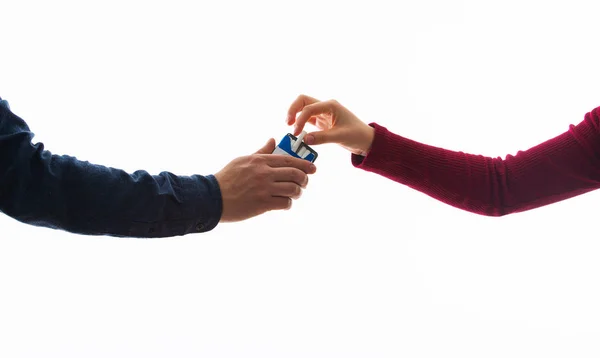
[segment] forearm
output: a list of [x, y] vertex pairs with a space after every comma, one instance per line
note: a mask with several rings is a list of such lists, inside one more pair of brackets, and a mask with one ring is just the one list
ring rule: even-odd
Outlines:
[[165, 237], [212, 230], [220, 220], [222, 206], [219, 186], [214, 176], [178, 176], [165, 172], [155, 176], [141, 170], [129, 175], [125, 171], [80, 161], [73, 157], [53, 155], [44, 149], [43, 144], [32, 144], [33, 135], [23, 120], [6, 109], [0, 107], [0, 211], [18, 220], [29, 224], [60, 229], [81, 234], [138, 237]]
[[505, 160], [443, 149], [416, 142], [392, 133], [377, 124], [371, 124], [377, 130], [371, 151], [365, 158], [353, 155], [352, 162], [356, 167], [379, 174], [415, 189], [443, 202], [461, 209], [484, 215], [497, 216], [528, 210], [569, 198], [596, 189], [600, 186], [600, 108], [586, 114], [583, 122], [554, 138], [514, 156], [508, 155]]

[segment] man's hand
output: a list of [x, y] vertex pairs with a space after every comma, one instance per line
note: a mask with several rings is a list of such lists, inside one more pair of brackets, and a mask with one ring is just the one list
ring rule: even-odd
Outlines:
[[220, 187], [222, 195], [223, 207], [221, 222], [230, 222], [241, 221], [264, 213], [273, 210], [287, 210], [292, 206], [292, 199], [298, 199], [308, 182], [308, 174], [314, 174], [317, 168], [311, 163], [305, 160], [283, 155], [271, 154], [275, 148], [275, 139], [270, 139], [267, 144], [253, 155], [236, 158], [215, 175]]

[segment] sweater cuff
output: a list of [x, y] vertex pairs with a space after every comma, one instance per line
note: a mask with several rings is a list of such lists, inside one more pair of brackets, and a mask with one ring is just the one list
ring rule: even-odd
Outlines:
[[392, 139], [392, 133], [390, 132], [384, 127], [373, 122], [368, 124], [375, 129], [374, 138], [370, 150], [365, 157], [363, 156], [355, 154], [351, 154], [351, 162], [354, 167], [368, 171], [377, 171], [377, 169], [385, 167], [388, 160], [394, 158], [387, 158], [390, 154], [390, 148], [394, 145], [394, 141]]

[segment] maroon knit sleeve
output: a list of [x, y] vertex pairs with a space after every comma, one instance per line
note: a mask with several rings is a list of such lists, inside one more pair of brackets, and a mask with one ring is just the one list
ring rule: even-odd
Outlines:
[[482, 215], [499, 216], [532, 209], [582, 194], [600, 187], [600, 106], [585, 115], [584, 120], [576, 126], [571, 125], [567, 132], [525, 151], [519, 151], [515, 156], [507, 155], [505, 159], [487, 157], [448, 150], [420, 143], [389, 132], [386, 128], [374, 123], [369, 124], [376, 129], [371, 150], [366, 157], [352, 154], [352, 163], [355, 167], [378, 174], [422, 192], [449, 205]]

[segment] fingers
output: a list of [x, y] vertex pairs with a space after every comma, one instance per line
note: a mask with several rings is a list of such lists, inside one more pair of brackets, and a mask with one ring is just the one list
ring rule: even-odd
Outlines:
[[257, 154], [270, 154], [274, 151], [276, 146], [275, 142], [276, 141], [272, 138], [267, 141], [267, 142], [263, 147], [256, 152], [254, 153]]
[[344, 138], [344, 134], [342, 130], [338, 130], [334, 129], [308, 133], [304, 138], [304, 142], [309, 145], [318, 145], [328, 143], [341, 143]]
[[294, 123], [297, 113], [303, 110], [303, 108], [311, 104], [319, 102], [320, 101], [316, 99], [305, 95], [300, 95], [291, 105], [288, 111], [286, 122], [289, 125], [295, 124]]
[[303, 188], [307, 187], [308, 181], [308, 175], [304, 172], [298, 169], [294, 168], [273, 168], [273, 178], [275, 182], [289, 182], [294, 183], [299, 186]]
[[292, 201], [293, 200], [288, 197], [279, 197], [273, 196], [269, 201], [269, 210], [288, 210], [292, 207]]
[[298, 185], [294, 183], [288, 182], [278, 182], [273, 184], [271, 188], [271, 195], [277, 197], [286, 197], [294, 199], [298, 199], [302, 193], [302, 188]]
[[306, 160], [285, 155], [276, 154], [272, 154], [265, 157], [267, 163], [270, 167], [277, 168], [289, 167], [298, 169], [305, 173], [310, 174], [314, 174], [316, 171], [316, 166], [312, 163]]
[[332, 116], [334, 112], [334, 101], [326, 101], [324, 102], [319, 102], [307, 105], [302, 110], [302, 111], [295, 121], [294, 135], [298, 136], [297, 135], [302, 132], [306, 123], [314, 117], [327, 114]]

